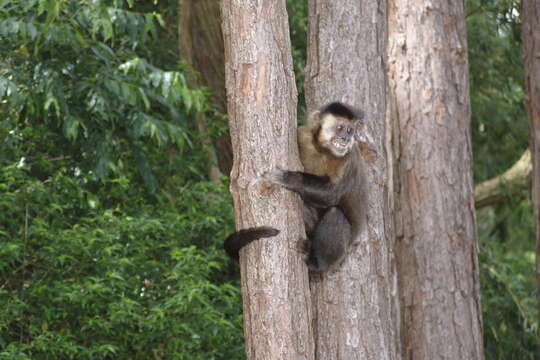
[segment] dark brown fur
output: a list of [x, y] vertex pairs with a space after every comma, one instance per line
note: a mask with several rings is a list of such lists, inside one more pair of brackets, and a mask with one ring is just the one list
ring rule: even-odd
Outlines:
[[[328, 191], [335, 193], [335, 199], [329, 203], [332, 207], [321, 210], [309, 204], [309, 201], [304, 201], [304, 219], [310, 244], [308, 263], [313, 270], [325, 270], [330, 266], [341, 261], [352, 243], [359, 235], [365, 223], [365, 212], [363, 208], [365, 201], [365, 196], [363, 183], [364, 179], [363, 174], [359, 166], [360, 154], [359, 146], [356, 142], [348, 153], [342, 157], [334, 156], [318, 143], [318, 137], [321, 126], [321, 112], [316, 112], [310, 116], [306, 125], [299, 127], [298, 132], [298, 139], [301, 161], [304, 166], [304, 172], [328, 179], [330, 184]], [[322, 254], [313, 254], [313, 246], [319, 247], [325, 259], [316, 258]]]
[[[357, 239], [365, 222], [363, 180], [363, 175], [359, 165], [360, 151], [356, 141], [356, 134], [361, 113], [349, 106], [339, 103], [331, 103], [311, 115], [306, 125], [298, 128], [298, 142], [301, 159], [305, 172], [297, 172], [278, 169], [265, 173], [264, 177], [271, 182], [285, 187], [298, 193], [304, 201], [304, 220], [308, 239], [308, 266], [314, 271], [323, 271], [342, 261], [353, 241]], [[225, 246], [231, 248], [232, 241], [243, 246], [234, 246], [233, 252], [227, 251], [232, 258], [237, 258], [239, 249], [260, 237], [260, 232], [255, 229], [240, 230], [227, 239]]]

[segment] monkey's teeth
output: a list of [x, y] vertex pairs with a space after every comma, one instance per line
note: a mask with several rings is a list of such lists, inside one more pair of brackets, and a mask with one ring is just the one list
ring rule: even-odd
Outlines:
[[347, 144], [338, 140], [334, 140], [333, 143], [334, 146], [340, 148], [344, 148], [348, 145]]

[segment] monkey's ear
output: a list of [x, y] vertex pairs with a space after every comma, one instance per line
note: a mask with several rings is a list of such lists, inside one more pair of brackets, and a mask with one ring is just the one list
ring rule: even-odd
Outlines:
[[306, 125], [310, 126], [318, 124], [320, 122], [320, 118], [321, 112], [317, 110], [318, 111], [313, 111], [308, 117], [306, 121]]

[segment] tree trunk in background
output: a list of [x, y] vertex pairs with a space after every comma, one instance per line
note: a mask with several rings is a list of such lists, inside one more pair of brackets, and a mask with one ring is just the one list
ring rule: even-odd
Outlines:
[[[202, 85], [206, 86], [212, 90], [212, 102], [217, 105], [217, 110], [223, 113], [227, 112], [226, 102], [224, 57], [223, 38], [221, 28], [221, 18], [219, 0], [179, 0], [178, 5], [178, 29], [180, 53], [183, 60], [192, 65], [195, 70], [202, 76], [198, 79], [190, 78], [190, 84], [198, 86]], [[229, 135], [217, 139], [217, 155], [210, 141], [203, 143], [209, 152], [210, 162], [210, 178], [220, 177], [219, 169], [225, 174], [229, 175], [232, 165], [232, 150]], [[198, 115], [197, 120], [199, 131], [204, 135], [207, 119], [202, 115]], [[209, 119], [213, 121], [221, 121], [217, 119]], [[216, 166], [219, 161], [219, 168]]]
[[[527, 106], [529, 119], [530, 137], [530, 146], [532, 157], [533, 168], [532, 191], [536, 236], [536, 271], [538, 291], [540, 291], [540, 3], [536, 0], [523, 0], [521, 13], [523, 18], [522, 34], [525, 72], [526, 73], [525, 84], [528, 94], [528, 99]], [[537, 335], [540, 341], [540, 329]], [[539, 315], [540, 313], [540, 301], [539, 303]], [[540, 359], [540, 355], [536, 358]]]
[[421, 0], [414, 2], [403, 0], [389, 0], [389, 115], [393, 123], [394, 171], [398, 271], [400, 289], [403, 359], [425, 360], [444, 359], [483, 359], [482, 327], [479, 294], [479, 275], [475, 234], [475, 215], [471, 163], [470, 114], [467, 50], [463, 0]]
[[367, 228], [356, 246], [339, 269], [320, 276], [313, 276], [311, 283], [314, 319], [314, 334], [316, 346], [316, 359], [327, 360], [382, 359], [400, 359], [399, 353], [397, 281], [392, 251], [393, 239], [392, 215], [390, 209], [388, 195], [390, 185], [387, 161], [385, 111], [386, 113], [384, 63], [387, 34], [386, 29], [386, 2], [361, 2], [350, 0], [311, 0], [309, 4], [309, 41], [306, 77], [306, 100], [310, 112], [330, 101], [340, 100], [363, 109], [366, 113], [362, 137], [368, 141], [361, 141], [362, 157], [359, 164], [365, 169], [366, 188], [358, 190], [367, 192], [367, 203], [358, 205], [364, 207], [368, 215]]
[[268, 0], [222, 0], [222, 6], [226, 69], [226, 79], [231, 137], [234, 151], [234, 162], [231, 177], [231, 186], [235, 207], [237, 229], [259, 225], [270, 225], [282, 231], [277, 237], [257, 241], [242, 250], [240, 255], [241, 277], [244, 311], [244, 329], [248, 359], [300, 359], [313, 360], [313, 338], [309, 324], [311, 323], [308, 273], [301, 253], [298, 249], [298, 242], [302, 234], [303, 223], [299, 197], [292, 192], [276, 186], [269, 187], [260, 177], [262, 173], [276, 166], [288, 169], [300, 169], [296, 136], [296, 102], [297, 96], [293, 71], [287, 16], [284, 1]]

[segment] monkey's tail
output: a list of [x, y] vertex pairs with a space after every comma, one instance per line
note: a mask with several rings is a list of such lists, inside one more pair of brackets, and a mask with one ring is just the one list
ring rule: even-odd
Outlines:
[[232, 234], [225, 240], [224, 244], [224, 248], [228, 255], [233, 259], [237, 261], [239, 260], [239, 253], [240, 249], [252, 242], [261, 238], [266, 238], [276, 236], [280, 231], [276, 229], [271, 227], [264, 226], [260, 227], [251, 228], [240, 230]]

